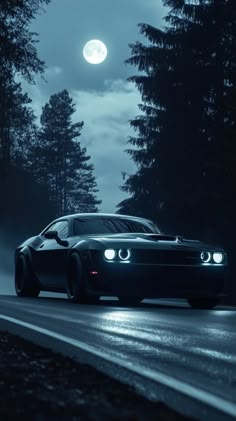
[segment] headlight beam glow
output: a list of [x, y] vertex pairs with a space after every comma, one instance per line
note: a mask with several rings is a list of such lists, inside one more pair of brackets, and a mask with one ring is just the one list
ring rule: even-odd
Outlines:
[[116, 251], [113, 249], [107, 249], [104, 251], [104, 255], [107, 260], [112, 260], [114, 259], [116, 255]]
[[222, 263], [223, 259], [224, 258], [223, 253], [219, 252], [214, 252], [213, 255], [213, 260], [214, 262], [219, 264]]
[[211, 254], [212, 253], [208, 252], [204, 251], [206, 252], [201, 252], [201, 255], [200, 256], [203, 263], [209, 263], [211, 259]]
[[131, 255], [131, 253], [130, 249], [119, 249], [118, 254], [118, 255], [120, 259], [120, 260], [125, 261], [129, 260]]

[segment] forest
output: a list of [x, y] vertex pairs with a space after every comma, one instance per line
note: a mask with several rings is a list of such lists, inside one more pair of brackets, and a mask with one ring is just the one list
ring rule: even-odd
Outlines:
[[44, 73], [45, 64], [38, 56], [36, 45], [38, 39], [36, 34], [30, 31], [29, 24], [35, 17], [39, 9], [48, 4], [49, 0], [1, 0], [0, 5], [0, 116], [0, 193], [1, 203], [0, 214], [2, 225], [1, 230], [9, 236], [29, 235], [36, 229], [40, 229], [52, 219], [58, 216], [75, 212], [96, 212], [101, 201], [97, 197], [98, 190], [96, 180], [93, 173], [94, 167], [85, 147], [79, 141], [84, 122], [74, 122], [75, 105], [67, 90], [63, 89], [50, 97], [49, 101], [44, 105], [38, 122], [31, 106], [31, 99], [22, 89], [22, 84], [18, 81], [20, 77], [30, 83], [34, 83], [35, 75]]
[[[138, 23], [143, 42], [130, 42], [130, 55], [125, 62], [132, 66], [134, 75], [129, 78], [141, 93], [142, 101], [139, 105], [140, 113], [130, 123], [134, 133], [128, 140], [127, 152], [136, 165], [136, 172], [132, 174], [123, 173], [124, 184], [120, 187], [128, 196], [117, 205], [117, 212], [148, 217], [157, 222], [164, 231], [201, 239], [222, 245], [228, 253], [229, 269], [228, 283], [229, 295], [228, 302], [236, 303], [236, 286], [235, 281], [236, 267], [234, 256], [236, 232], [234, 219], [236, 211], [236, 164], [236, 0], [161, 0], [167, 8], [164, 30], [145, 23]], [[74, 121], [75, 105], [66, 87], [51, 96], [48, 102], [43, 106], [39, 122], [34, 114], [28, 94], [23, 92], [19, 77], [30, 83], [34, 82], [35, 75], [44, 73], [45, 63], [39, 58], [37, 50], [37, 34], [31, 32], [29, 26], [40, 8], [49, 4], [50, 0], [0, 0], [0, 206], [1, 231], [11, 235], [30, 234], [34, 226], [40, 228], [56, 216], [76, 212], [97, 212], [101, 203], [91, 158], [79, 139], [85, 122]]]
[[142, 95], [142, 102], [139, 106], [140, 114], [130, 122], [135, 134], [129, 138], [127, 152], [136, 164], [137, 170], [134, 174], [123, 174], [124, 179], [123, 190], [130, 196], [118, 204], [118, 212], [146, 216], [158, 222], [164, 231], [181, 233], [192, 238], [197, 238], [223, 245], [228, 252], [229, 270], [228, 286], [229, 290], [229, 300], [236, 302], [235, 225], [236, 203], [236, 72], [236, 2], [232, 0], [162, 0], [169, 11], [165, 19], [165, 30], [153, 27], [146, 23], [140, 23], [139, 28], [145, 39], [143, 43], [137, 42], [130, 45], [131, 55], [126, 62], [136, 68], [136, 74], [130, 78]]

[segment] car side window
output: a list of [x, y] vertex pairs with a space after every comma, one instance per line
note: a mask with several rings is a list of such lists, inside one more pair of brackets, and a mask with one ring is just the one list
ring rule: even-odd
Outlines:
[[68, 221], [59, 221], [53, 224], [48, 228], [46, 232], [53, 231], [55, 231], [54, 230], [58, 232], [59, 237], [63, 239], [64, 238], [68, 237]]
[[68, 236], [68, 222], [66, 221], [62, 221], [60, 225], [57, 229], [59, 237], [63, 239], [63, 238], [67, 238]]
[[44, 233], [45, 234], [47, 232], [51, 231], [56, 230], [55, 226], [58, 224], [56, 223], [52, 224]]

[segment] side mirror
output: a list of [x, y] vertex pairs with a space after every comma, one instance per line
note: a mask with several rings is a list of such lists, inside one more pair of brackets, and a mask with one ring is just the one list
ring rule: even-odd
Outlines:
[[58, 244], [65, 247], [68, 247], [69, 244], [68, 241], [64, 240], [62, 240], [59, 236], [57, 231], [55, 230], [51, 230], [53, 231], [49, 231], [44, 234], [44, 237], [47, 239], [55, 239]]
[[47, 239], [53, 239], [57, 240], [58, 236], [58, 232], [54, 230], [50, 231], [49, 231], [44, 234], [44, 237]]

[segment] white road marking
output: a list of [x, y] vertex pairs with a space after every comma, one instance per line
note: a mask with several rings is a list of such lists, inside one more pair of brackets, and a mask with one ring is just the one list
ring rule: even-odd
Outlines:
[[196, 387], [170, 376], [163, 373], [159, 373], [149, 368], [144, 368], [141, 366], [128, 361], [124, 361], [111, 355], [106, 354], [92, 346], [75, 339], [66, 336], [32, 324], [27, 322], [0, 314], [0, 318], [9, 322], [14, 323], [32, 330], [59, 340], [83, 350], [83, 351], [88, 352], [105, 360], [129, 370], [148, 379], [166, 386], [176, 391], [210, 406], [228, 415], [235, 417], [236, 413], [236, 404], [235, 404], [204, 390], [199, 389]]
[[200, 347], [193, 347], [192, 350], [197, 353], [199, 354], [206, 355], [209, 357], [216, 359], [219, 359], [225, 361], [230, 362], [234, 364], [236, 363], [236, 357], [235, 355], [223, 352], [216, 351], [212, 349], [204, 349]]

